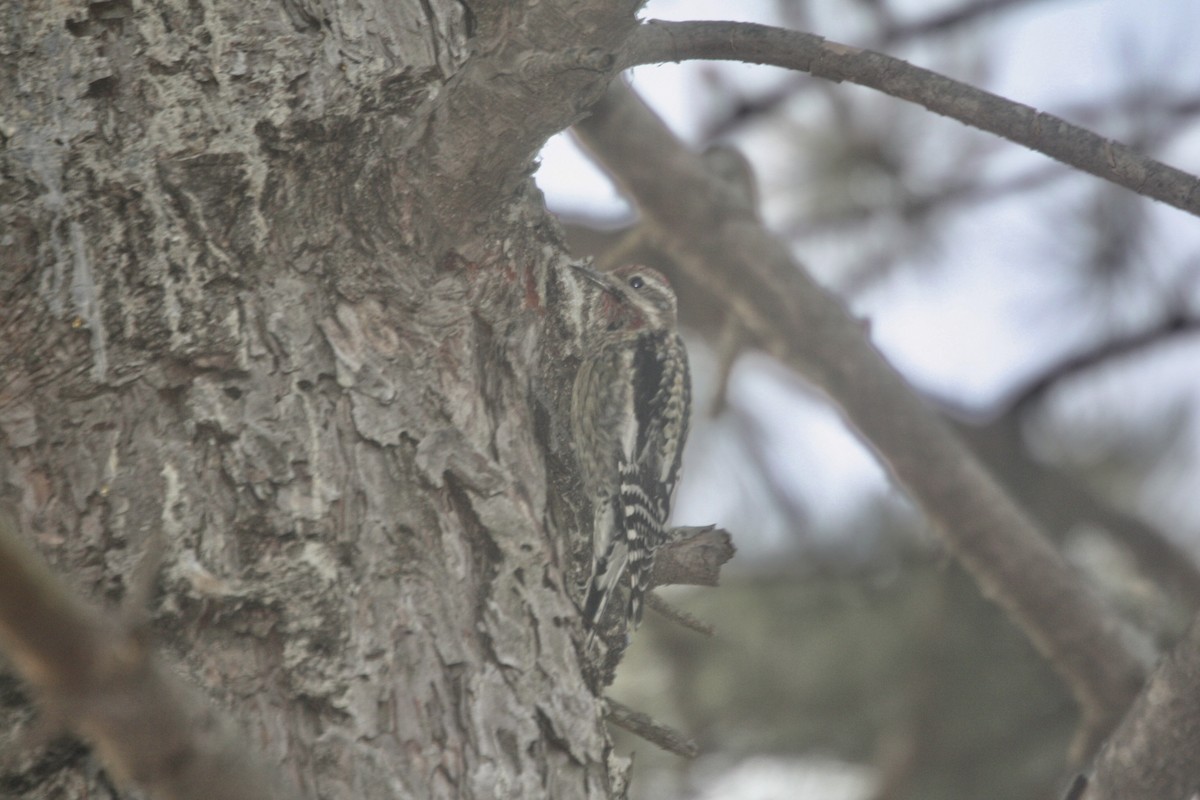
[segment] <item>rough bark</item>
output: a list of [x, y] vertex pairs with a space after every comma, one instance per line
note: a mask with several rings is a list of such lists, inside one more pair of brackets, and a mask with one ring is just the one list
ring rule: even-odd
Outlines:
[[[138, 786], [160, 800], [280, 800], [294, 795], [207, 698], [185, 684], [148, 648], [141, 626], [106, 618], [73, 596], [36, 556], [12, 533], [6, 521], [0, 520], [0, 646], [17, 668], [49, 718], [88, 740], [114, 781]], [[149, 584], [141, 580], [132, 595], [140, 595]], [[149, 561], [155, 561], [162, 547], [155, 547]]]
[[1136, 797], [1175, 798], [1193, 798], [1200, 794], [1200, 774], [1196, 767], [1200, 738], [1200, 699], [1195, 688], [1200, 682], [1200, 620], [1199, 616], [1174, 651], [1163, 660], [1121, 724], [1105, 744], [1094, 765], [1094, 775], [1082, 797], [1086, 800], [1117, 800]]
[[[153, 608], [155, 636], [194, 684], [239, 718], [253, 743], [306, 795], [326, 798], [608, 796], [613, 780], [601, 714], [573, 644], [577, 615], [569, 597], [572, 508], [560, 495], [575, 479], [557, 398], [574, 347], [569, 288], [557, 282], [564, 257], [528, 179], [533, 156], [547, 136], [571, 123], [610, 79], [615, 45], [634, 22], [629, 3], [464, 4], [453, 2], [137, 3], [109, 0], [87, 4], [16, 4], [0, 18], [0, 263], [0, 489], [18, 528], [85, 594], [109, 603], [123, 597], [152, 533], [165, 537], [166, 555]], [[103, 781], [76, 750], [51, 762], [31, 751], [0, 786], [28, 797], [87, 796]], [[16, 740], [31, 725], [28, 707], [8, 693], [0, 728]]]

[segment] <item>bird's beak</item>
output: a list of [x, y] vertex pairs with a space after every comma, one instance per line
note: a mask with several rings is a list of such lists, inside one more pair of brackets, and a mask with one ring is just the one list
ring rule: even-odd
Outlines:
[[605, 291], [616, 294], [609, 282], [605, 280], [601, 274], [592, 268], [571, 264], [570, 266], [588, 280]]
[[605, 286], [605, 282], [600, 274], [593, 269], [583, 266], [575, 264], [569, 264], [572, 268], [582, 274], [585, 278], [598, 285]]

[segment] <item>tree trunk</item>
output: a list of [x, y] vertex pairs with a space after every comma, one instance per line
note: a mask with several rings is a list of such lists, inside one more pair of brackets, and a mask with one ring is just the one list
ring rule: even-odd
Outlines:
[[[84, 594], [112, 606], [128, 595], [137, 563], [160, 535], [167, 549], [153, 601], [154, 634], [188, 677], [241, 722], [249, 738], [305, 795], [324, 798], [609, 796], [620, 778], [576, 641], [578, 616], [569, 594], [576, 572], [575, 464], [564, 439], [564, 406], [579, 327], [561, 244], [528, 180], [532, 157], [546, 137], [570, 124], [611, 78], [613, 46], [634, 22], [631, 4], [545, 2], [485, 11], [452, 0], [268, 3], [99, 0], [89, 5], [17, 3], [0, 21], [0, 445], [0, 503], [38, 550]], [[26, 797], [91, 796], [105, 781], [75, 747], [24, 755], [0, 787]], [[30, 710], [6, 691], [0, 726], [14, 742], [31, 727]]]

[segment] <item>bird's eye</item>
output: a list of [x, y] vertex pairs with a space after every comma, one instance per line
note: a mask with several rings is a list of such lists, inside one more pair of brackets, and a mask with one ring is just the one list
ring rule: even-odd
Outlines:
[[628, 285], [632, 288], [636, 290], [642, 288], [645, 284], [644, 280], [639, 276], [634, 276], [628, 280]]

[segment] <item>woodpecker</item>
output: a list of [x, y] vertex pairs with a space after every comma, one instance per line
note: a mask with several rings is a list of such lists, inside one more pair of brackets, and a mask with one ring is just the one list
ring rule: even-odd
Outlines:
[[658, 270], [629, 264], [604, 274], [576, 266], [590, 285], [585, 288], [584, 339], [585, 355], [574, 382], [571, 411], [573, 434], [584, 485], [593, 505], [592, 566], [583, 609], [590, 647], [606, 607], [623, 580], [629, 592], [624, 625], [627, 637], [639, 625], [656, 549], [667, 539], [666, 526], [689, 424], [691, 393], [687, 353], [677, 330], [676, 298], [668, 281]]

